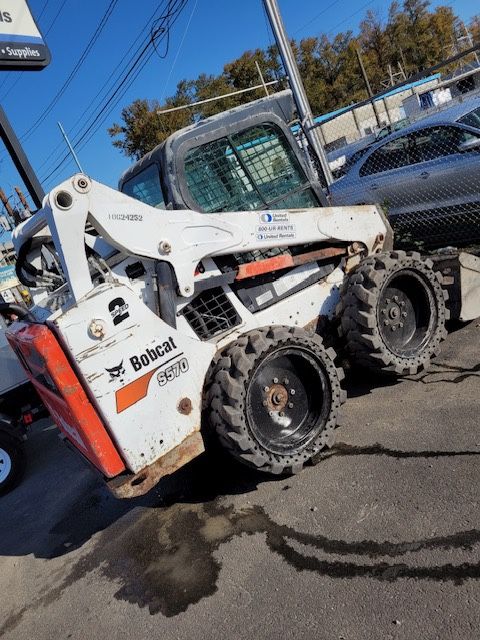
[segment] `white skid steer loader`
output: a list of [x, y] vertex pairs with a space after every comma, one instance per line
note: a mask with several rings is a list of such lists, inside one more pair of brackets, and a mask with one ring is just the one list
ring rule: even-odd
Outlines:
[[[440, 277], [420, 255], [392, 251], [392, 232], [384, 215], [376, 206], [228, 212], [207, 215], [189, 210], [159, 210], [78, 174], [58, 186], [45, 198], [42, 209], [15, 230], [14, 242], [18, 257], [17, 273], [29, 285], [48, 288], [49, 294], [25, 316], [9, 327], [8, 339], [63, 435], [102, 473], [115, 495], [126, 498], [144, 493], [204, 450], [204, 436], [209, 428], [238, 460], [272, 474], [294, 473], [321, 450], [333, 444], [338, 411], [346, 396], [341, 387], [343, 376], [332, 347], [333, 322], [340, 312], [342, 332], [351, 356], [372, 369], [409, 374], [428, 364], [445, 335], [445, 296]], [[282, 248], [280, 253], [263, 259], [261, 251]]]

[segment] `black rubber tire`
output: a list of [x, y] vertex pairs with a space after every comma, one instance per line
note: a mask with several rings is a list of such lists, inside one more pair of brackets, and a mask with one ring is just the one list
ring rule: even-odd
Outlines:
[[[298, 473], [304, 464], [323, 449], [333, 445], [339, 410], [347, 396], [341, 385], [344, 376], [343, 371], [335, 365], [336, 354], [333, 348], [326, 349], [320, 337], [294, 327], [273, 326], [250, 331], [232, 343], [216, 358], [211, 373], [208, 396], [207, 419], [216, 432], [221, 444], [239, 461], [261, 471], [273, 474]], [[291, 444], [265, 443], [265, 435], [259, 436], [268, 418], [261, 418], [262, 411], [269, 412], [266, 408], [259, 411], [259, 403], [254, 404], [254, 384], [259, 384], [258, 379], [263, 375], [261, 367], [263, 363], [272, 361], [276, 357], [287, 357], [307, 360], [318, 375], [323, 393], [319, 390], [318, 401], [322, 408], [312, 424], [308, 421], [313, 395], [310, 388], [307, 417], [301, 420], [303, 441]], [[300, 427], [293, 429], [294, 438], [299, 438]], [[254, 409], [258, 417], [255, 421], [252, 416]], [[274, 448], [282, 447], [281, 452]], [[278, 441], [285, 436], [279, 435]], [[303, 403], [296, 407], [305, 407]], [[282, 435], [282, 427], [278, 428]]]
[[8, 460], [10, 468], [9, 474], [4, 477], [0, 474], [0, 495], [6, 494], [18, 485], [23, 476], [25, 465], [25, 457], [22, 443], [15, 438], [11, 436], [6, 432], [0, 431], [0, 467]]
[[[446, 304], [448, 293], [442, 286], [442, 275], [434, 270], [432, 261], [415, 252], [393, 251], [370, 256], [364, 259], [346, 280], [342, 288], [340, 301], [337, 307], [337, 314], [340, 318], [340, 333], [352, 364], [367, 368], [376, 372], [398, 376], [415, 374], [429, 365], [432, 358], [439, 354], [441, 343], [448, 335], [444, 324], [450, 316]], [[407, 294], [408, 322], [415, 322], [415, 332], [410, 339], [405, 338], [405, 345], [395, 345], [393, 335], [389, 338], [386, 331], [393, 331], [403, 326], [398, 319], [399, 307], [386, 309], [385, 303], [390, 302], [385, 293], [394, 281], [398, 283], [402, 281], [414, 289], [410, 296], [417, 306], [411, 305]], [[398, 343], [403, 339], [400, 335], [406, 330], [402, 329], [397, 333]], [[394, 310], [396, 314], [394, 321], [387, 319]], [[427, 326], [420, 326], [423, 321]]]

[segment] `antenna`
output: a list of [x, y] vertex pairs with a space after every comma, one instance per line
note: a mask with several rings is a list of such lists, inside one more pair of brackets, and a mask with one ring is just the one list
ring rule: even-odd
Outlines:
[[60, 121], [57, 122], [57, 123], [66, 143], [69, 150], [78, 168], [81, 173], [84, 173], [82, 167], [73, 147]]

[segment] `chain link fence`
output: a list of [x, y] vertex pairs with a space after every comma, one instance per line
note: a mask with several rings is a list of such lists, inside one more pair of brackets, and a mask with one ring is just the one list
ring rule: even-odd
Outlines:
[[480, 65], [475, 58], [454, 68], [441, 68], [434, 74], [392, 90], [380, 97], [359, 105], [341, 107], [336, 112], [316, 118], [333, 178], [330, 193], [331, 203], [337, 205], [380, 204], [388, 215], [395, 232], [398, 245], [427, 249], [450, 245], [466, 245], [480, 242]]

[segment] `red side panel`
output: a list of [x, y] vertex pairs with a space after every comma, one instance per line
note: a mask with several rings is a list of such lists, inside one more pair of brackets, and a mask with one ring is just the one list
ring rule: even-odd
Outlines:
[[72, 443], [86, 457], [106, 476], [112, 478], [125, 470], [125, 466], [116, 449], [98, 414], [88, 398], [54, 334], [46, 325], [15, 323], [7, 332], [7, 338], [26, 370], [29, 377], [59, 428]]

